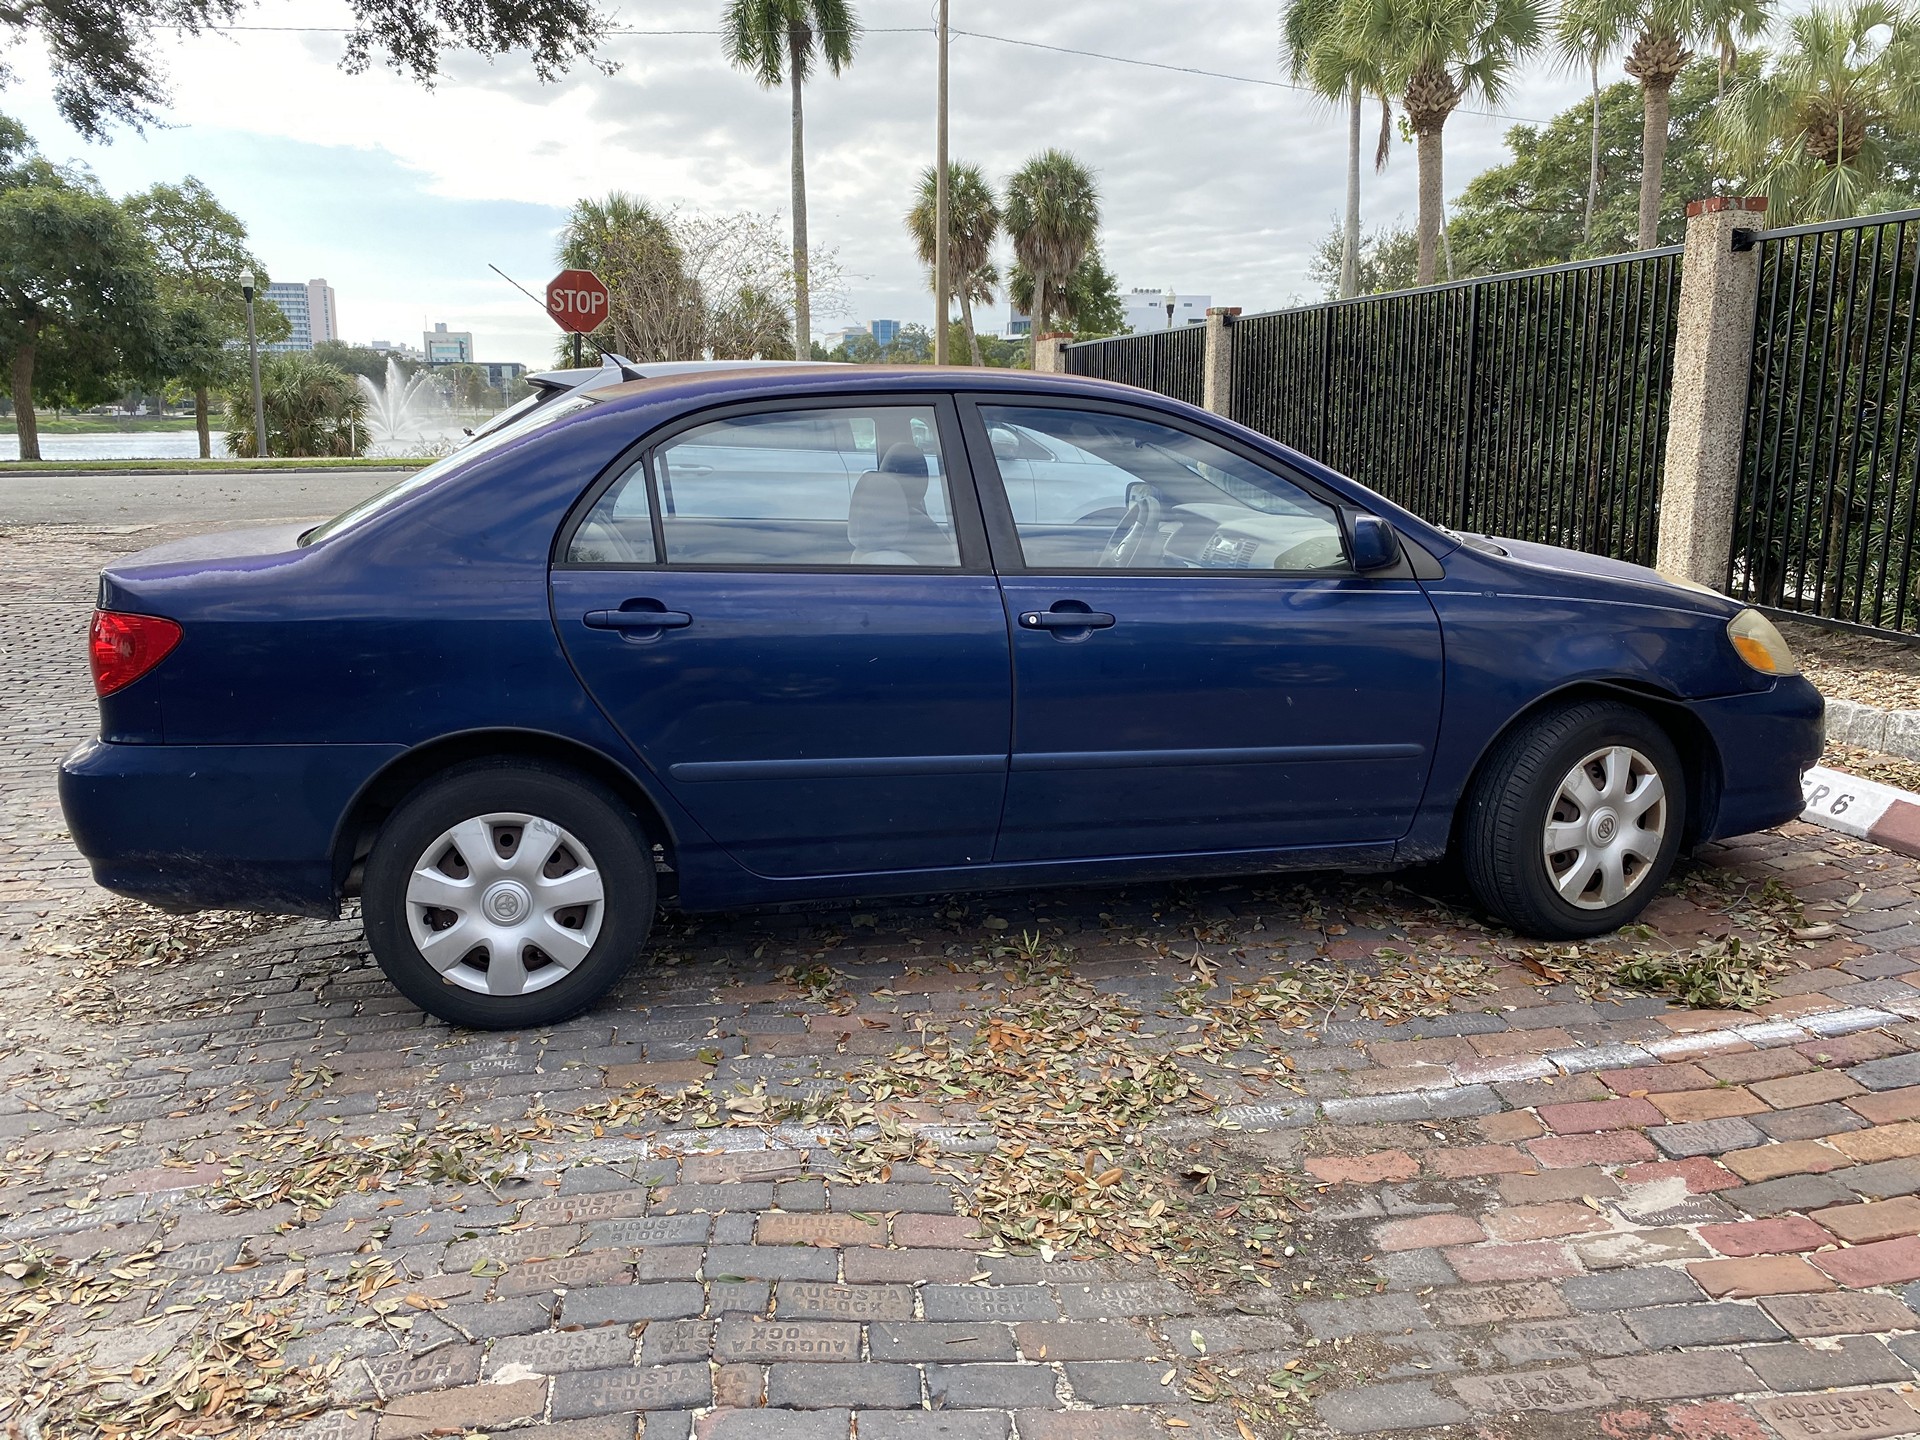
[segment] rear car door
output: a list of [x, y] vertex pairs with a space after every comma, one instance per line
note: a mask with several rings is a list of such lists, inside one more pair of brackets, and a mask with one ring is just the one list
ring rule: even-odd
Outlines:
[[[1412, 571], [1357, 575], [1345, 562], [1343, 521], [1330, 498], [1196, 429], [1142, 409], [1089, 402], [1009, 403], [983, 396], [968, 404], [968, 435], [1011, 627], [1016, 703], [1009, 789], [996, 862], [1311, 847], [1385, 853], [1408, 829], [1426, 781], [1441, 708], [1442, 650], [1438, 619]], [[993, 432], [1024, 434], [1093, 462], [1030, 465], [1032, 486], [1072, 488], [1016, 507], [989, 467], [1007, 447]], [[1086, 496], [1124, 495], [1126, 510], [1116, 522], [1108, 506], [1088, 506]]]
[[906, 396], [772, 404], [708, 413], [658, 436], [586, 497], [561, 537], [550, 579], [555, 624], [586, 687], [658, 778], [721, 846], [754, 873], [782, 878], [985, 864], [990, 857], [1005, 787], [1011, 707], [1007, 625], [969, 481], [951, 400]]

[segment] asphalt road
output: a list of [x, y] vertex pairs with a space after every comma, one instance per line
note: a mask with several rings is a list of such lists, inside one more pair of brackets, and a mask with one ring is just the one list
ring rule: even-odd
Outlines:
[[335, 514], [411, 472], [363, 470], [300, 473], [88, 474], [10, 474], [0, 466], [0, 525], [66, 525], [106, 526], [204, 523], [212, 529], [231, 524]]

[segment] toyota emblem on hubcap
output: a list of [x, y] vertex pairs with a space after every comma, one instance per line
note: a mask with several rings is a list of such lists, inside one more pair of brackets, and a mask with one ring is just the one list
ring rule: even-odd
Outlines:
[[516, 924], [527, 915], [531, 907], [531, 897], [524, 887], [513, 881], [503, 881], [490, 888], [484, 898], [484, 908], [490, 919], [502, 924]]

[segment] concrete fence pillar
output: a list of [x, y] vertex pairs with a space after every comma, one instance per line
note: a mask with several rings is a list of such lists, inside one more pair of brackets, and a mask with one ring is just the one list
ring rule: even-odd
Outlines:
[[1212, 413], [1232, 419], [1233, 322], [1242, 312], [1240, 307], [1210, 307], [1205, 314], [1205, 354], [1203, 364], [1203, 408]]
[[1761, 227], [1766, 206], [1765, 198], [1715, 197], [1689, 203], [1660, 505], [1656, 564], [1667, 575], [1719, 588], [1726, 584], [1740, 475], [1758, 284], [1759, 253], [1752, 247], [1736, 249], [1736, 232]]
[[1038, 373], [1066, 373], [1064, 350], [1073, 337], [1068, 332], [1050, 332], [1036, 337], [1035, 344], [1033, 370]]

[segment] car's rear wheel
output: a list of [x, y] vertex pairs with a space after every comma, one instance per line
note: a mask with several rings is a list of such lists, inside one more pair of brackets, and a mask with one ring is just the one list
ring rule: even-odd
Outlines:
[[1686, 781], [1679, 754], [1665, 731], [1646, 713], [1621, 702], [1595, 701], [1573, 704], [1533, 719], [1499, 742], [1477, 778], [1463, 821], [1463, 858], [1469, 883], [1486, 908], [1524, 934], [1550, 939], [1577, 939], [1605, 933], [1629, 922], [1658, 894], [1675, 862], [1685, 821]]
[[363, 922], [375, 958], [394, 985], [423, 1009], [453, 1023], [481, 1029], [516, 1029], [556, 1023], [589, 1008], [615, 984], [646, 941], [655, 914], [656, 888], [650, 850], [623, 806], [605, 789], [569, 771], [526, 763], [476, 762], [451, 771], [412, 794], [390, 817], [368, 857], [362, 893]]

